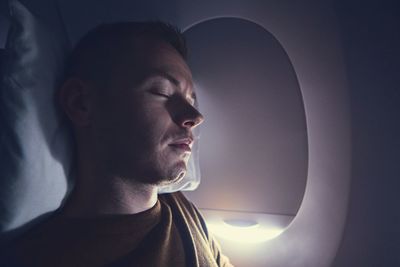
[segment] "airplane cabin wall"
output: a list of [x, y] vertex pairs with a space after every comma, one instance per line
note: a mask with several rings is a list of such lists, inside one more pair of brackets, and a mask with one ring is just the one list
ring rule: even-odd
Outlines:
[[400, 5], [394, 1], [361, 1], [357, 4], [352, 1], [335, 1], [335, 8], [342, 34], [344, 56], [347, 68], [351, 106], [352, 134], [352, 179], [350, 199], [347, 220], [342, 242], [333, 265], [335, 267], [351, 267], [355, 266], [372, 267], [391, 267], [400, 266], [400, 196], [399, 192], [400, 184], [400, 32]]

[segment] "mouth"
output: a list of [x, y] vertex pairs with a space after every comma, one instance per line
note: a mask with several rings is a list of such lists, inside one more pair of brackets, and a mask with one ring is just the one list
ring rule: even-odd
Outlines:
[[185, 138], [177, 140], [176, 140], [169, 144], [169, 146], [173, 147], [173, 148], [178, 150], [181, 151], [189, 153], [191, 152], [191, 148], [193, 143], [193, 139], [191, 138]]

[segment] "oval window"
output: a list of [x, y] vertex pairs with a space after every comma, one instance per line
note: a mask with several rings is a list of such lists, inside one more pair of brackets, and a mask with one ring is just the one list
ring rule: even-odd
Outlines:
[[[193, 73], [200, 109], [206, 119], [201, 126], [200, 157], [201, 184], [196, 191], [184, 193], [205, 213], [217, 211], [237, 214], [241, 213], [265, 215], [274, 215], [286, 217], [283, 224], [288, 224], [296, 214], [301, 204], [305, 189], [307, 175], [308, 155], [307, 129], [302, 96], [295, 71], [285, 50], [274, 36], [258, 24], [239, 18], [217, 18], [198, 23], [185, 31], [189, 49], [188, 63]], [[242, 219], [231, 216], [233, 220]]]

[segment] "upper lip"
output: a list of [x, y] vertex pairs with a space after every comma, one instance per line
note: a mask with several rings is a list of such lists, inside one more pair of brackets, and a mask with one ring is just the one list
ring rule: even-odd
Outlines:
[[173, 141], [170, 145], [179, 145], [184, 144], [189, 146], [190, 147], [192, 146], [193, 142], [193, 138], [191, 137], [188, 137], [179, 139]]

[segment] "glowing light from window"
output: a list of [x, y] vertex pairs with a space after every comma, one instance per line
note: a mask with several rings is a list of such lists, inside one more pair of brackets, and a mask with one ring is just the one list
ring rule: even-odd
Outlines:
[[274, 238], [280, 235], [284, 230], [284, 229], [276, 227], [269, 227], [261, 225], [255, 221], [243, 220], [222, 220], [220, 221], [214, 221], [208, 223], [208, 227], [212, 233], [218, 236], [227, 240], [235, 242], [248, 243], [260, 243]]

